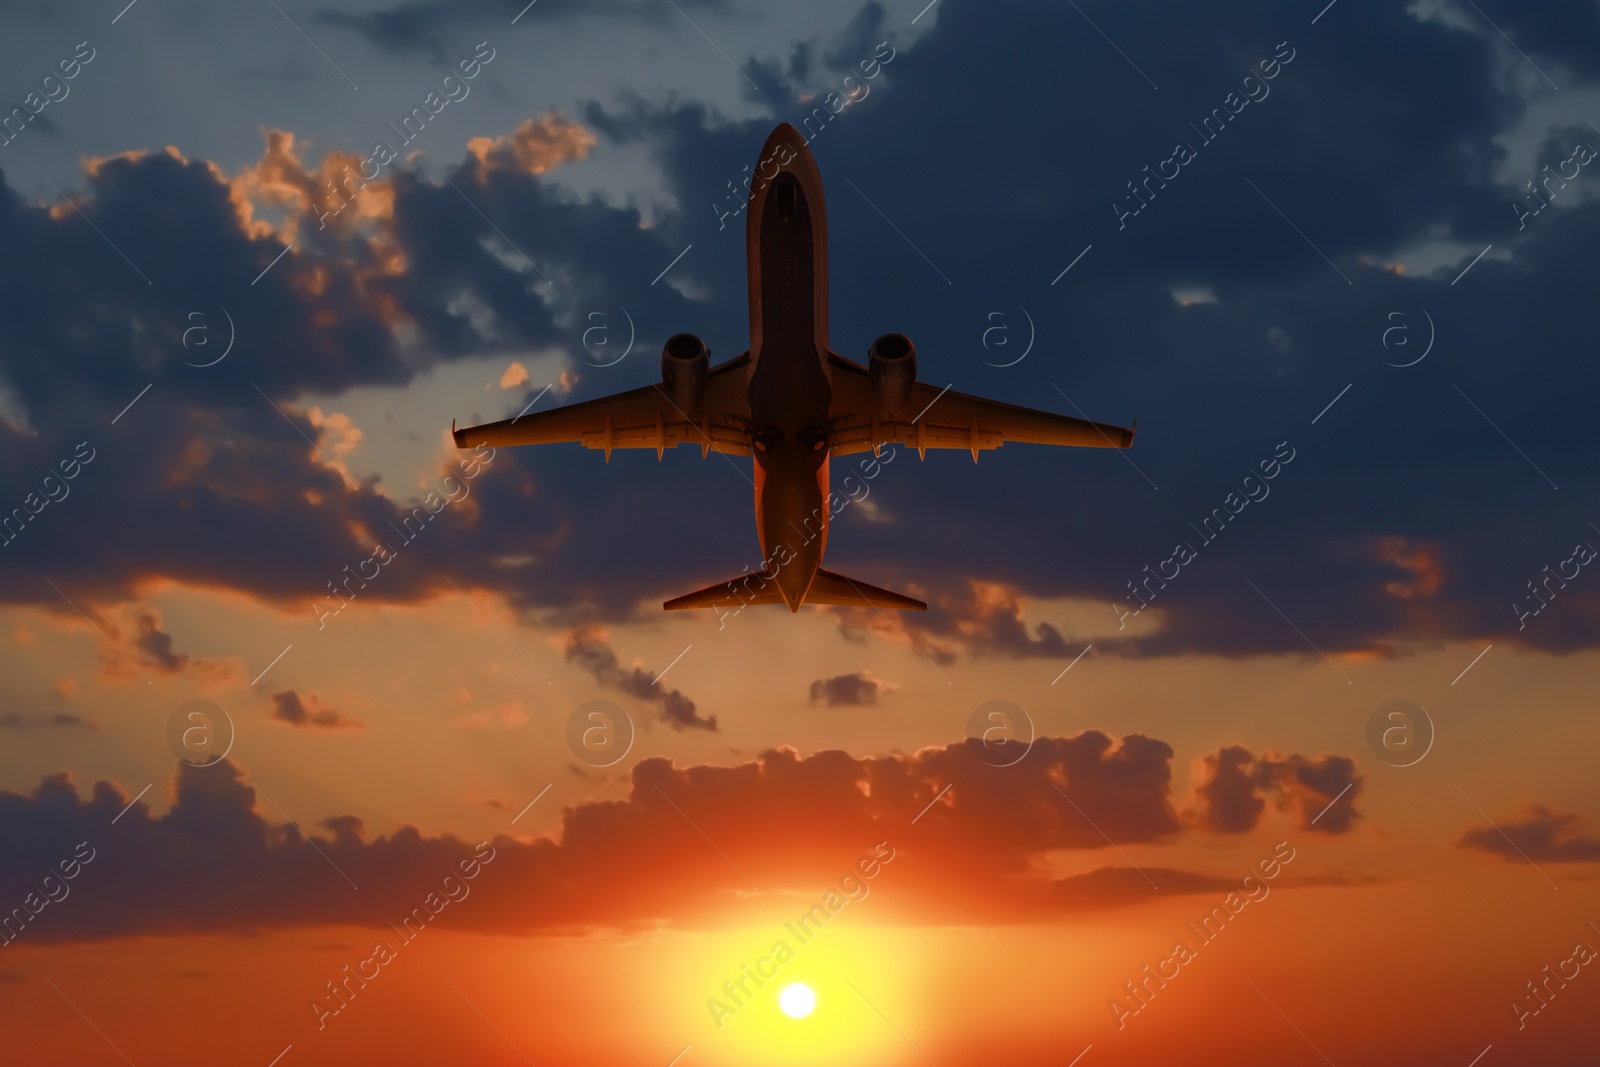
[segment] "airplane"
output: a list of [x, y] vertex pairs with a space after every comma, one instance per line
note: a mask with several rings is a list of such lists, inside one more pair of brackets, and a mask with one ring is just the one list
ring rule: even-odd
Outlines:
[[925, 611], [924, 601], [822, 568], [830, 515], [830, 457], [880, 451], [884, 444], [911, 446], [925, 461], [927, 449], [968, 449], [974, 457], [1010, 442], [1128, 449], [1137, 427], [1128, 429], [974, 397], [918, 382], [915, 346], [904, 333], [885, 333], [872, 342], [864, 365], [832, 352], [829, 341], [826, 216], [821, 175], [800, 131], [786, 122], [768, 136], [750, 185], [746, 231], [750, 338], [748, 351], [713, 368], [705, 341], [691, 333], [678, 333], [664, 342], [661, 382], [618, 394], [489, 424], [451, 430], [458, 449], [575, 442], [610, 456], [613, 449], [654, 448], [661, 459], [666, 449], [686, 444], [733, 456], [753, 456], [755, 517], [763, 557], [761, 569], [664, 602], [664, 611], [783, 603], [796, 613], [804, 603]]

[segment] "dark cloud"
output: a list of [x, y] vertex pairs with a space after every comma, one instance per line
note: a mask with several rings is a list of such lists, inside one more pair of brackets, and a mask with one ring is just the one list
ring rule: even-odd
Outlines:
[[[451, 918], [467, 928], [524, 933], [669, 922], [690, 926], [725, 924], [828, 883], [878, 841], [895, 850], [893, 874], [876, 885], [901, 903], [885, 913], [903, 921], [1008, 922], [1110, 904], [1123, 890], [1142, 900], [1144, 883], [1101, 872], [1054, 883], [1040, 871], [1046, 853], [1171, 840], [1182, 830], [1169, 798], [1171, 748], [1136, 734], [1119, 741], [1092, 730], [1071, 738], [1040, 737], [1022, 762], [998, 769], [973, 739], [908, 755], [855, 757], [837, 750], [805, 755], [779, 748], [738, 766], [676, 766], [662, 757], [635, 764], [627, 800], [586, 802], [564, 809], [559, 835], [527, 842], [501, 837], [477, 847], [448, 835], [428, 838], [409, 826], [372, 840], [353, 816], [323, 818], [310, 841], [293, 826], [271, 823], [243, 769], [228, 760], [203, 768], [179, 764], [172, 808], [161, 817], [104, 781], [83, 797], [65, 774], [49, 777], [29, 796], [0, 791], [0, 899], [22, 904], [64, 860], [83, 860], [58, 901], [32, 903], [12, 934], [37, 941], [333, 924], [380, 927], [408, 913], [461, 861], [493, 853], [471, 888], [481, 901]], [[1206, 877], [1162, 870], [1170, 892], [1206, 892], [1218, 884]]]
[[0, 713], [0, 730], [10, 730], [17, 731], [47, 728], [61, 728], [80, 729], [98, 732], [104, 728], [97, 720], [88, 719], [69, 713], [60, 713], [27, 715], [15, 712]]
[[717, 716], [702, 717], [698, 714], [696, 703], [676, 689], [669, 690], [656, 681], [657, 676], [638, 666], [624, 670], [603, 629], [595, 626], [582, 626], [571, 631], [566, 640], [566, 660], [577, 664], [591, 673], [600, 684], [656, 706], [662, 721], [676, 730], [688, 728], [717, 731]]
[[273, 705], [272, 717], [296, 727], [326, 729], [362, 729], [364, 724], [331, 708], [322, 706], [315, 694], [310, 694], [303, 700], [295, 690], [287, 690], [270, 694]]
[[160, 628], [160, 620], [151, 613], [141, 613], [136, 619], [137, 633], [134, 639], [134, 646], [141, 654], [143, 662], [169, 673], [177, 673], [187, 664], [187, 657], [173, 652], [173, 636]]
[[[402, 53], [419, 52], [440, 63], [453, 59], [448, 49], [489, 28], [499, 30], [508, 23], [507, 5], [499, 0], [408, 0], [392, 7], [355, 14], [326, 8], [316, 16], [321, 23], [355, 30], [380, 48]], [[677, 14], [641, 0], [597, 0], [588, 3], [577, 0], [542, 0], [521, 19], [527, 26], [586, 18], [634, 21], [662, 28], [670, 27]], [[682, 0], [681, 6], [690, 10], [713, 11], [729, 9], [726, 0]]]
[[[1051, 597], [1134, 607], [1129, 588], [1192, 540], [1198, 555], [1157, 589], [1151, 611], [1095, 651], [1130, 656], [1267, 653], [1396, 655], [1410, 647], [1483, 637], [1565, 653], [1600, 643], [1600, 595], [1582, 574], [1523, 626], [1528, 581], [1594, 533], [1566, 504], [1596, 489], [1587, 396], [1600, 386], [1600, 368], [1577, 357], [1599, 203], [1576, 200], [1517, 229], [1501, 146], [1529, 111], [1499, 75], [1504, 41], [1385, 5], [1338, 5], [1309, 29], [1262, 0], [1226, 12], [1180, 11], [1157, 26], [1117, 8], [1096, 22], [1163, 87], [1156, 93], [1067, 7], [1026, 14], [945, 3], [929, 30], [872, 79], [873, 92], [828, 123], [813, 145], [829, 189], [833, 347], [850, 356], [891, 325], [919, 338], [923, 378], [969, 391], [1142, 426], [1130, 454], [1008, 446], [973, 465], [960, 454], [907, 455], [873, 483], [873, 515], [847, 508], [829, 543], [834, 566], [919, 586], [936, 609], [908, 631], [935, 663], [970, 654], [1069, 658], [1079, 642], [1023, 608]], [[386, 214], [321, 230], [305, 214], [293, 249], [258, 282], [286, 243], [259, 224], [285, 204], [259, 203], [249, 229], [238, 216], [239, 183], [174, 152], [109, 159], [69, 192], [91, 222], [0, 189], [0, 374], [34, 432], [0, 423], [0, 507], [18, 506], [80, 441], [104, 442], [102, 455], [0, 557], [0, 597], [66, 610], [39, 572], [92, 605], [129, 604], [147, 579], [229, 588], [306, 611], [408, 511], [370, 485], [351, 485], [305, 444], [331, 432], [300, 411], [298, 398], [412, 380], [436, 363], [522, 347], [577, 346], [572, 324], [592, 310], [629, 307], [646, 352], [682, 328], [702, 333], [722, 359], [746, 346], [743, 233], [718, 228], [718, 204], [771, 129], [769, 117], [733, 123], [702, 105], [629, 96], [584, 106], [584, 122], [604, 143], [647, 145], [675, 210], [645, 226], [639, 211], [558, 191], [517, 155], [465, 154], [449, 185], [391, 166]], [[576, 446], [528, 454], [508, 449], [361, 598], [411, 604], [456, 585], [501, 594], [525, 615], [614, 621], [656, 615], [658, 602], [757, 562], [745, 480], [720, 458], [595, 455]], [[1149, 167], [1285, 39], [1295, 58], [1122, 229], [1110, 206]], [[1454, 347], [1407, 370], [1384, 366], [1388, 315], [1427, 308]], [[242, 324], [241, 350], [205, 372], [182, 363], [189, 312], [223, 306]], [[395, 47], [424, 47], [455, 8], [420, 2], [373, 15], [363, 30]], [[840, 41], [772, 64], [772, 92], [819, 71], [880, 31], [881, 12], [868, 5]], [[1039, 354], [1007, 369], [984, 364], [978, 338], [999, 309], [1020, 329], [1020, 307], [1034, 316]], [[1211, 541], [1195, 529], [1283, 441], [1297, 457]], [[1442, 235], [1468, 250], [1496, 246], [1457, 286], [1449, 269], [1420, 276], [1392, 262]], [[1037, 97], [1099, 103], [1072, 111], [1072, 138], [1043, 138], [1012, 90], [1022, 69]], [[573, 400], [653, 381], [649, 358], [582, 373]], [[703, 300], [650, 280], [691, 242], [679, 271]], [[276, 159], [284, 188], [319, 190], [320, 182]], [[1180, 307], [1174, 287], [1206, 285], [1218, 302]], [[687, 535], [663, 552], [636, 515]], [[512, 414], [513, 397], [497, 395], [463, 423]], [[1253, 182], [1354, 284], [1348, 285], [1248, 183]], [[1511, 350], [1542, 353], [1537, 376], [1501, 358]], [[937, 156], [939, 182], [895, 179]], [[1049, 282], [1089, 242], [1094, 250], [1056, 287]], [[1352, 390], [1313, 427], [1309, 420], [1349, 383]], [[994, 167], [993, 144], [1017, 146], [1006, 167]], [[152, 388], [113, 429], [109, 420], [148, 385]], [[902, 239], [845, 178], [903, 227]], [[527, 17], [578, 12], [542, 2]], [[503, 19], [487, 2], [461, 17]], [[1043, 352], [1083, 353], [1064, 367]]]
[[1265, 807], [1265, 801], [1258, 793], [1258, 783], [1249, 771], [1255, 758], [1242, 746], [1226, 746], [1204, 758], [1205, 776], [1196, 790], [1201, 802], [1195, 813], [1195, 822], [1205, 829], [1220, 833], [1244, 833], [1254, 829]]
[[[1569, 478], [1584, 482], [1577, 407], [1552, 422], [1534, 380], [1507, 382], [1494, 353], [1530, 329], [1553, 351], [1573, 327], [1582, 254], [1556, 229], [1513, 237], [1512, 190], [1495, 183], [1496, 138], [1524, 118], [1522, 104], [1493, 83], [1498, 44], [1388, 7], [1327, 16], [1309, 37], [1283, 26], [1280, 10], [1250, 3], [1220, 23], [1194, 12], [1192, 32], [1225, 47], [1189, 50], [1186, 32], [1121, 24], [1184, 99], [1222, 101], [1250, 62], [1292, 35], [1273, 88], [1122, 232], [1107, 207], [1145, 163], [1159, 162], [1199, 115], [1169, 110], [1132, 72], [1111, 106], [1078, 116], [1073, 140], [1095, 145], [1086, 153], [1031, 136], [1029, 115], [1003, 103], [1004, 92], [940, 80], [944, 64], [971, 62], [974, 42], [1016, 41], [996, 67], [1037, 69], [1055, 99], [1090, 99], [1106, 71], [1103, 41], [1069, 32], [1070, 9], [1048, 15], [1084, 54], [1069, 64], [1028, 57], [1040, 28], [957, 5], [943, 10], [936, 28], [887, 68], [874, 95], [838, 118], [813, 145], [831, 190], [893, 160], [923, 159], [967, 115], [982, 114], [986, 134], [1000, 128], [1052, 182], [1030, 187], [1026, 168], [997, 183], [983, 152], [942, 151], [940, 188], [984, 189], [940, 217], [947, 254], [908, 234], [936, 263], [971, 262], [993, 233], [1084, 232], [1096, 256], [1037, 324], [1041, 341], [1099, 353], [1075, 367], [1078, 383], [1056, 380], [1034, 359], [1000, 372], [932, 345], [924, 377], [1016, 400], [1123, 421], [1141, 415], [1140, 444], [1126, 457], [1017, 447], [986, 455], [975, 469], [946, 452], [892, 471], [873, 487], [897, 521], [865, 522], [846, 512], [831, 546], [915, 577], [937, 610], [905, 620], [942, 660], [966, 644], [972, 652], [1069, 657], [1080, 648], [1048, 623], [972, 603], [970, 576], [1019, 596], [1089, 597], [1112, 608], [1184, 538], [1200, 546], [1199, 558], [1158, 596], [1159, 630], [1107, 641], [1102, 650], [1129, 656], [1293, 651], [1303, 640], [1244, 580], [1255, 580], [1327, 651], [1394, 654], [1402, 644], [1517, 631], [1503, 595], [1520, 587], [1513, 556], [1543, 551], [1527, 524], [1483, 522], [1469, 472], [1489, 470], [1526, 513], [1558, 519], [1548, 488], [1458, 394], [1433, 360], [1405, 375], [1385, 366], [1380, 337], [1395, 309], [1445, 306], [1466, 334], [1465, 366], [1512, 390], [1510, 411]], [[854, 355], [891, 320], [935, 339], [979, 335], [997, 307], [1020, 321], [1012, 292], [1028, 278], [1051, 280], [1079, 249], [1014, 241], [1003, 287], [965, 278], [977, 295], [966, 301], [926, 301], [941, 279], [847, 187], [831, 199], [835, 288], [857, 298], [833, 303], [835, 347]], [[766, 125], [716, 126], [692, 106], [662, 108], [628, 98], [611, 108], [589, 107], [584, 121], [611, 138], [651, 143], [682, 202], [710, 206]], [[1388, 269], [1386, 258], [1437, 233], [1514, 243], [1517, 267], [1478, 263], [1475, 283], [1534, 302], [1514, 323], [1497, 301], [1461, 301], [1452, 275], [1415, 277]], [[1300, 458], [1211, 545], [1192, 529], [1286, 438]], [[1393, 432], [1382, 440], [1340, 431], [1338, 408], [1311, 430], [1308, 422], [1351, 378], [1332, 376], [1350, 350], [1372, 354], [1346, 409]], [[1340, 279], [1245, 182], [1293, 192], [1318, 225], [1316, 240], [1357, 284], [1345, 294]], [[1516, 638], [1552, 648], [1600, 641], [1600, 605], [1575, 595], [1565, 618]], [[1336, 130], [1391, 148], [1412, 177], [1403, 183], [1336, 145]], [[1340, 86], [1376, 48], [1397, 60], [1350, 98]], [[930, 184], [896, 189], [905, 214], [925, 218], [935, 211]], [[1218, 304], [1180, 308], [1169, 290], [1202, 281], [1217, 291]], [[1425, 132], [1399, 120], [1388, 104], [1400, 99], [1439, 117]], [[1426, 71], [1399, 61], [1414, 46], [1439, 61]], [[1239, 360], [1184, 362], [1183, 352], [1226, 352]], [[1600, 220], [1587, 206], [1564, 217], [1581, 229]], [[1363, 487], [1354, 497], [1326, 490], [1335, 481]], [[1587, 382], [1592, 368], [1566, 368]]]
[[[1546, 57], [1539, 65], [1558, 84], [1591, 84], [1597, 77], [1595, 57], [1600, 53], [1600, 8], [1586, 0], [1552, 0], [1536, 5], [1510, 5], [1495, 10], [1494, 23], [1483, 22], [1480, 32], [1491, 41], [1501, 31], [1525, 53]], [[1513, 62], [1521, 60], [1522, 54], [1511, 58]]]
[[782, 113], [796, 106], [800, 89], [812, 67], [812, 46], [806, 42], [798, 42], [792, 46], [787, 61], [775, 57], [767, 60], [753, 59], [748, 63], [747, 73], [756, 88], [745, 93], [767, 105], [775, 113]]
[[[964, 647], [970, 655], [1012, 658], [1059, 658], [1075, 656], [1084, 649], [1081, 643], [1069, 644], [1056, 627], [1046, 621], [1034, 624], [1032, 635], [1022, 617], [1027, 602], [1017, 589], [972, 581], [959, 584], [942, 583], [948, 591], [934, 595], [927, 613], [904, 614], [898, 622], [900, 629], [926, 638], [930, 647], [937, 650], [940, 662], [954, 661], [956, 647]], [[889, 635], [896, 626], [876, 613], [860, 609], [834, 609], [842, 617], [841, 628], [855, 633], [868, 628]]]
[[[115, 681], [127, 681], [150, 673], [172, 677], [187, 676], [205, 689], [213, 689], [242, 680], [242, 664], [237, 658], [224, 660], [191, 656], [176, 649], [174, 636], [165, 630], [161, 613], [150, 608], [134, 605], [125, 610], [106, 610], [92, 607], [91, 625], [108, 640], [98, 647], [99, 668], [102, 678]], [[123, 639], [132, 656], [124, 658]], [[68, 622], [77, 622], [75, 614]]]
[[823, 609], [837, 617], [839, 637], [854, 644], [865, 644], [873, 634], [884, 640], [912, 640], [914, 647], [934, 665], [949, 665], [958, 659], [959, 641], [933, 632], [945, 618], [942, 607], [935, 600], [927, 613], [935, 616], [930, 625], [923, 613], [902, 613], [896, 621], [868, 608], [844, 607], [831, 607]]
[[[24, 275], [14, 258], [1, 267], [0, 374], [32, 429], [0, 422], [0, 498], [20, 509], [22, 534], [5, 544], [3, 596], [71, 610], [37, 573], [49, 573], [79, 605], [130, 603], [141, 580], [157, 575], [188, 584], [229, 587], [302, 608], [315, 623], [314, 605], [414, 509], [347, 480], [325, 462], [333, 430], [296, 409], [296, 395], [410, 380], [422, 366], [401, 353], [390, 329], [399, 320], [417, 324], [441, 358], [482, 354], [507, 344], [548, 345], [572, 340], [537, 300], [528, 299], [531, 275], [508, 267], [485, 247], [503, 238], [455, 189], [395, 178], [392, 216], [318, 232], [305, 197], [320, 186], [316, 175], [298, 171], [291, 140], [276, 142], [248, 185], [171, 153], [122, 157], [96, 164], [75, 199], [85, 215], [36, 207], [0, 187], [0, 239], [34, 264]], [[454, 560], [476, 559], [477, 577], [455, 572], [457, 583], [499, 589], [523, 604], [597, 603], [625, 611], [637, 594], [588, 566], [563, 570], [575, 584], [563, 593], [503, 588], [507, 570], [489, 561], [525, 553], [530, 545], [581, 551], [596, 539], [569, 540], [570, 515], [584, 506], [576, 497], [602, 493], [587, 476], [538, 484], [512, 458], [498, 495], [507, 524], [479, 529], [501, 544], [467, 548], [459, 539], [477, 524], [479, 495], [429, 521], [427, 537], [358, 593], [369, 601], [410, 602], [440, 587]], [[562, 279], [587, 306], [615, 306], [596, 290], [616, 251], [633, 262], [665, 262], [679, 251], [640, 229], [637, 213], [545, 199], [536, 176], [496, 165], [493, 153], [485, 164], [470, 156], [456, 182], [521, 245], [529, 224], [544, 232], [545, 264], [569, 253], [577, 258]], [[222, 330], [220, 307], [227, 307], [239, 328], [238, 348], [227, 360], [204, 370], [185, 365], [184, 333], [198, 307]], [[271, 192], [299, 214], [301, 230], [293, 251], [269, 234], [246, 235], [235, 201], [243, 194], [267, 204]], [[131, 624], [142, 662], [169, 670], [184, 660], [157, 621]], [[558, 126], [507, 140], [512, 163], [558, 162]], [[649, 321], [684, 318], [659, 309], [686, 306], [682, 296], [662, 285], [632, 310]], [[493, 338], [479, 336], [456, 302], [474, 291], [496, 312]], [[130, 527], [114, 539], [99, 537], [98, 522], [135, 513], [169, 515], [174, 521]], [[442, 265], [436, 277], [389, 273], [389, 242], [397, 242], [406, 261]], [[69, 493], [51, 506], [42, 502], [67, 462], [75, 467]], [[531, 507], [541, 516], [513, 535], [510, 517]], [[618, 248], [603, 253], [596, 242], [608, 216]], [[89, 222], [114, 239], [137, 270], [107, 245]], [[111, 431], [108, 424], [137, 396], [139, 400]], [[499, 406], [461, 419], [500, 417]], [[263, 362], [247, 352], [288, 353]]]
[[825, 702], [829, 706], [860, 706], [877, 705], [880, 691], [888, 692], [893, 688], [875, 677], [869, 672], [854, 672], [812, 682], [809, 688], [809, 699], [812, 704]]
[[860, 9], [850, 23], [835, 35], [823, 58], [828, 67], [837, 71], [851, 71], [864, 61], [872, 58], [877, 44], [893, 35], [885, 30], [887, 13], [883, 5], [875, 0], [869, 0]]
[[1600, 863], [1600, 839], [1584, 832], [1582, 819], [1576, 814], [1560, 813], [1542, 805], [1534, 805], [1518, 821], [1501, 823], [1489, 828], [1475, 827], [1465, 832], [1457, 843], [1458, 847], [1481, 851], [1510, 860], [1561, 863]]
[[1290, 813], [1296, 828], [1303, 831], [1336, 834], [1348, 832], [1360, 814], [1352, 806], [1364, 788], [1364, 779], [1357, 774], [1354, 761], [1348, 757], [1327, 755], [1311, 758], [1298, 755], [1279, 756], [1267, 752], [1257, 760], [1257, 775], [1266, 791], [1275, 794], [1277, 809]]
[[[162, 933], [229, 928], [247, 930], [298, 924], [314, 916], [361, 922], [360, 895], [329, 864], [346, 865], [357, 882], [371, 876], [367, 892], [387, 901], [395, 891], [388, 878], [420, 896], [421, 884], [472, 852], [468, 845], [449, 837], [425, 840], [413, 829], [367, 843], [344, 821], [322, 845], [327, 858], [293, 826], [271, 826], [256, 809], [256, 795], [236, 766], [226, 760], [205, 769], [179, 764], [175, 806], [158, 820], [143, 800], [117, 818], [132, 799], [103, 781], [82, 798], [65, 774], [48, 778], [28, 797], [0, 791], [0, 881], [7, 907], [27, 908], [8, 932], [29, 942], [96, 938], [137, 932]], [[48, 890], [55, 899], [27, 904], [28, 895], [43, 896]]]
[[1327, 755], [1311, 758], [1296, 754], [1284, 756], [1269, 752], [1256, 758], [1243, 746], [1232, 745], [1205, 756], [1203, 777], [1197, 789], [1198, 806], [1187, 814], [1191, 824], [1216, 833], [1239, 834], [1255, 829], [1270, 796], [1278, 810], [1289, 813], [1297, 830], [1333, 834], [1347, 833], [1360, 815], [1352, 806], [1365, 784], [1349, 757]]
[[1065, 909], [1090, 911], [1129, 906], [1152, 898], [1238, 891], [1241, 877], [1219, 877], [1165, 867], [1144, 867], [1140, 869], [1123, 866], [1099, 868], [1090, 872], [1058, 880], [1052, 886], [1054, 896]]

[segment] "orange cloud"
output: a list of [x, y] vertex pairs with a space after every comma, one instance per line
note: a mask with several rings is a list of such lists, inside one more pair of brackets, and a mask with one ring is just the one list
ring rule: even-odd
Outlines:
[[507, 170], [533, 175], [542, 174], [567, 161], [584, 158], [597, 142], [595, 136], [581, 125], [567, 120], [553, 112], [535, 118], [526, 119], [508, 136], [471, 138], [466, 147], [485, 170]]
[[1385, 584], [1385, 589], [1390, 595], [1403, 599], [1429, 599], [1436, 595], [1444, 582], [1444, 574], [1437, 550], [1430, 545], [1415, 545], [1398, 536], [1380, 539], [1378, 551], [1382, 559], [1408, 573], [1408, 579], [1391, 581]]
[[[319, 229], [331, 224], [345, 233], [361, 220], [387, 220], [393, 217], [394, 189], [388, 178], [365, 181], [361, 175], [362, 156], [337, 150], [326, 153], [314, 169], [302, 161], [293, 132], [270, 128], [262, 130], [266, 144], [262, 159], [229, 180], [213, 167], [219, 179], [226, 183], [242, 229], [252, 237], [275, 235], [286, 244], [295, 241], [301, 221], [316, 221]], [[254, 217], [257, 211], [268, 206], [283, 209], [283, 221], [276, 226]]]
[[498, 384], [502, 390], [509, 389], [525, 383], [529, 380], [529, 375], [525, 366], [520, 361], [513, 361], [502, 374]]
[[[1013, 765], [994, 766], [993, 753], [975, 738], [905, 754], [855, 756], [834, 749], [806, 755], [781, 747], [737, 766], [676, 765], [668, 758], [650, 757], [633, 766], [626, 800], [581, 802], [564, 808], [558, 836], [528, 840], [496, 836], [494, 876], [474, 885], [483, 898], [462, 920], [477, 929], [524, 934], [671, 924], [687, 928], [728, 925], [824, 888], [864, 850], [884, 841], [896, 851], [896, 878], [873, 889], [884, 896], [883, 921], [1022, 923], [1069, 911], [1137, 903], [1148, 896], [1145, 879], [1093, 873], [1094, 859], [1057, 879], [1050, 872], [1055, 857], [1172, 840], [1184, 829], [1170, 802], [1172, 748], [1140, 734], [1114, 739], [1093, 729], [1071, 737], [1039, 737]], [[420, 887], [473, 852], [467, 843], [449, 835], [426, 839], [412, 826], [370, 841], [355, 816], [331, 816], [318, 823], [328, 834], [309, 841], [259, 800], [243, 768], [226, 759], [204, 768], [179, 763], [174, 806], [160, 818], [105, 781], [83, 798], [65, 774], [47, 777], [30, 796], [0, 791], [0, 812], [15, 856], [49, 855], [63, 839], [104, 845], [112, 832], [138, 843], [141, 862], [111, 881], [87, 881], [76, 889], [90, 899], [27, 935], [44, 940], [336, 924], [379, 926], [410, 909]], [[1269, 771], [1288, 793], [1336, 791], [1342, 758], [1289, 759]], [[1154, 866], [1163, 894], [1204, 891], [1214, 880]], [[21, 898], [34, 868], [22, 862], [0, 869], [0, 896]], [[307, 885], [341, 875], [361, 893], [311, 891]], [[114, 832], [109, 821], [127, 808]]]

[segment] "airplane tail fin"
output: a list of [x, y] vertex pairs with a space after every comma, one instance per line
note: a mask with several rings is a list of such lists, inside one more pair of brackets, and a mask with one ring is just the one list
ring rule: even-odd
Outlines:
[[926, 603], [906, 595], [889, 590], [824, 569], [819, 569], [805, 599], [806, 603], [922, 611], [927, 609]]
[[681, 610], [722, 607], [735, 608], [751, 604], [783, 603], [774, 575], [764, 572], [742, 574], [697, 591], [680, 596], [664, 602], [663, 610]]

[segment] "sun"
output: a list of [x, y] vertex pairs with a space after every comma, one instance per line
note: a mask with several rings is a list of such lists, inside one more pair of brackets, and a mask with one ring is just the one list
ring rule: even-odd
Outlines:
[[783, 1012], [790, 1017], [798, 1019], [806, 1017], [813, 1011], [816, 1001], [815, 993], [805, 984], [793, 984], [784, 988], [779, 995], [779, 1004]]

